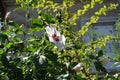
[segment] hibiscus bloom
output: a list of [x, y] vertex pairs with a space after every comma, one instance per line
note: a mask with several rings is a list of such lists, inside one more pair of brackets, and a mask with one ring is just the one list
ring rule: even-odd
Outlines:
[[64, 35], [60, 35], [60, 33], [61, 32], [57, 31], [56, 26], [55, 24], [51, 24], [50, 27], [48, 26], [45, 28], [49, 38], [49, 41], [54, 43], [55, 44], [57, 48], [62, 49], [66, 48], [65, 47], [65, 40], [66, 40]]
[[82, 70], [83, 68], [82, 63], [78, 63], [74, 68], [73, 66], [73, 71], [78, 72]]

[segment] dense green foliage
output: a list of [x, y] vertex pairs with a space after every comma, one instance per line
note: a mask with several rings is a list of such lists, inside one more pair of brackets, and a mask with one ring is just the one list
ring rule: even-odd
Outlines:
[[[21, 10], [26, 10], [26, 17], [29, 21], [31, 19], [30, 14], [30, 10], [37, 9], [38, 14], [38, 18], [32, 18], [32, 22], [33, 26], [27, 31], [24, 30], [24, 25], [19, 25], [15, 22], [11, 22], [9, 21], [5, 24], [4, 24], [6, 27], [11, 26], [5, 30], [1, 30], [0, 33], [0, 76], [1, 80], [7, 79], [14, 80], [96, 80], [94, 79], [99, 80], [98, 74], [97, 72], [94, 76], [90, 73], [93, 65], [94, 64], [98, 72], [104, 72], [104, 79], [118, 80], [120, 76], [116, 74], [118, 76], [109, 76], [107, 72], [107, 71], [102, 64], [100, 59], [104, 54], [105, 53], [103, 49], [105, 46], [107, 41], [111, 40], [113, 38], [111, 35], [101, 36], [97, 39], [96, 40], [90, 39], [89, 43], [85, 43], [83, 39], [85, 35], [89, 34], [89, 26], [98, 21], [100, 16], [105, 15], [106, 15], [107, 11], [111, 10], [116, 9], [116, 8], [118, 4], [111, 3], [108, 5], [104, 5], [97, 11], [96, 11], [94, 15], [90, 17], [90, 21], [86, 22], [86, 24], [82, 26], [82, 28], [81, 29], [77, 31], [73, 31], [73, 26], [77, 25], [76, 20], [77, 20], [81, 17], [90, 9], [94, 9], [97, 3], [98, 4], [102, 4], [104, 0], [91, 0], [91, 2], [88, 2], [84, 4], [83, 9], [79, 9], [76, 13], [72, 13], [70, 10], [71, 7], [75, 5], [75, 4], [74, 0], [64, 0], [61, 4], [53, 2], [54, 1], [48, 0], [16, 0], [16, 3], [18, 3], [21, 5], [19, 9], [18, 7], [16, 10], [23, 9]], [[45, 30], [46, 26], [50, 26], [52, 24], [56, 24], [56, 27], [58, 31], [65, 36], [66, 40], [65, 44], [66, 48], [62, 50], [58, 48], [55, 48], [55, 44], [50, 42], [47, 34]], [[78, 64], [78, 63], [82, 63], [82, 68], [80, 72], [75, 72], [73, 69], [74, 66]], [[41, 36], [39, 36], [34, 33], [39, 32]]]

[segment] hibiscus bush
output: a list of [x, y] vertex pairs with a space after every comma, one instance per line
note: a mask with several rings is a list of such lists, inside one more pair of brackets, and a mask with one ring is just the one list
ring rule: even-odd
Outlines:
[[[11, 21], [7, 20], [9, 16], [9, 14], [6, 15], [4, 24], [2, 26], [0, 34], [0, 79], [3, 80], [89, 80], [100, 79], [99, 77], [97, 72], [103, 72], [105, 76], [108, 72], [102, 64], [102, 61], [99, 59], [104, 55], [104, 51], [103, 49], [105, 46], [106, 42], [112, 39], [111, 35], [102, 36], [101, 35], [99, 39], [93, 40], [92, 38], [87, 44], [84, 40], [84, 37], [88, 34], [90, 34], [89, 27], [89, 26], [98, 21], [100, 16], [105, 15], [107, 11], [111, 10], [116, 9], [116, 8], [118, 4], [110, 3], [109, 5], [105, 5], [102, 7], [97, 11], [96, 11], [94, 15], [90, 17], [90, 21], [86, 22], [86, 24], [82, 25], [80, 30], [75, 31], [73, 30], [73, 26], [77, 25], [76, 21], [86, 13], [89, 9], [94, 9], [95, 4], [102, 4], [103, 0], [92, 0], [88, 2], [80, 2], [84, 4], [83, 9], [78, 9], [76, 13], [72, 13], [70, 9], [71, 7], [75, 5], [75, 0], [64, 0], [60, 3], [55, 2], [51, 0], [16, 0], [16, 3], [20, 4], [20, 7], [15, 10], [17, 10], [21, 9], [26, 11], [26, 18], [27, 20], [31, 20], [32, 24], [32, 27], [28, 28], [27, 32], [24, 28], [25, 27], [30, 27], [22, 25], [24, 24], [18, 25], [15, 21]], [[30, 11], [35, 9], [36, 10], [38, 14], [38, 18], [31, 18], [30, 13]], [[109, 75], [102, 78], [107, 79], [117, 79], [118, 77], [111, 76], [111, 78]], [[93, 76], [92, 72], [92, 71], [93, 66], [94, 64], [97, 71]]]

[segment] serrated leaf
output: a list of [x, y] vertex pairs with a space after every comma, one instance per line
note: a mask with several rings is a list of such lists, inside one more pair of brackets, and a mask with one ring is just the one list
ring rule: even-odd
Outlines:
[[35, 18], [32, 19], [32, 23], [33, 25], [42, 26], [43, 25], [43, 21], [39, 19]]
[[23, 34], [23, 30], [22, 29], [18, 29], [14, 32], [18, 34]]
[[45, 20], [49, 17], [48, 16], [47, 14], [40, 13], [41, 17]]
[[34, 32], [38, 32], [44, 28], [41, 28], [38, 26], [34, 27], [33, 27], [29, 29], [30, 33]]
[[9, 48], [14, 44], [10, 42], [11, 43], [6, 44], [6, 48]]
[[46, 20], [50, 23], [55, 23], [56, 21], [56, 19], [54, 18], [49, 18]]
[[14, 38], [13, 41], [16, 42], [20, 42], [22, 40], [19, 38]]

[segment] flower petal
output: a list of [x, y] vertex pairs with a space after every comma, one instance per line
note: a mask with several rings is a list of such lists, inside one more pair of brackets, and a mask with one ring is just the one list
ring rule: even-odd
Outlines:
[[63, 34], [60, 38], [60, 40], [65, 46], [65, 43], [66, 39], [64, 35]]
[[60, 49], [64, 49], [65, 47], [63, 43], [64, 42], [59, 41], [57, 42], [55, 42], [56, 47]]
[[62, 49], [66, 48], [65, 47], [65, 41], [66, 39], [64, 35], [60, 36], [60, 41], [56, 41], [54, 42], [57, 48]]
[[56, 32], [57, 36], [60, 36], [60, 32], [56, 31], [55, 34]]
[[49, 41], [55, 43], [56, 42], [53, 37], [49, 36]]
[[[57, 48], [62, 49], [66, 48], [65, 47], [65, 42], [66, 40], [64, 35], [60, 35], [60, 32], [58, 31], [57, 30], [55, 26], [56, 25], [50, 25], [51, 27], [48, 26], [45, 28], [49, 38], [49, 41], [54, 43], [55, 44]], [[57, 36], [53, 37], [53, 35], [54, 34]], [[59, 40], [55, 40], [58, 38], [59, 38]]]
[[52, 33], [54, 32], [52, 32], [50, 27], [48, 26], [45, 28], [48, 35], [48, 36], [52, 36]]

